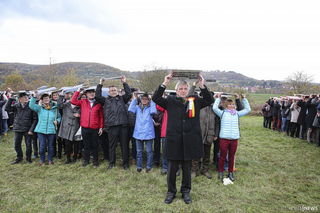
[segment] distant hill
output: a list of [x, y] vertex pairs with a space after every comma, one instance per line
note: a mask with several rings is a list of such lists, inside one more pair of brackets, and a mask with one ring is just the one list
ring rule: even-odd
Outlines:
[[[36, 79], [40, 79], [44, 82], [49, 82], [54, 78], [61, 78], [66, 75], [72, 70], [79, 79], [81, 83], [84, 82], [97, 82], [97, 79], [104, 77], [113, 77], [125, 74], [129, 78], [135, 79], [139, 79], [139, 75], [142, 72], [130, 72], [124, 71], [114, 67], [98, 63], [82, 62], [73, 62], [59, 63], [51, 65], [36, 65], [20, 63], [0, 63], [0, 84], [4, 83], [6, 76], [13, 73], [17, 73], [21, 74], [26, 82], [27, 83], [33, 82]], [[267, 88], [269, 87], [273, 88], [282, 87], [282, 82], [278, 81], [264, 81], [254, 79], [241, 74], [234, 71], [222, 71], [217, 70], [213, 71], [205, 71], [201, 74], [207, 79], [215, 79], [221, 84], [237, 86], [244, 87], [250, 87], [259, 86], [263, 88]]]

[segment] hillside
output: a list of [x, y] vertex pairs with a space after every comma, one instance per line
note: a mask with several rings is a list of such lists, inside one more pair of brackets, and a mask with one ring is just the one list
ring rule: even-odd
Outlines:
[[[15, 73], [21, 74], [27, 84], [31, 84], [35, 81], [48, 82], [54, 82], [55, 79], [63, 77], [72, 71], [78, 78], [81, 83], [86, 82], [96, 82], [101, 77], [112, 77], [125, 74], [128, 78], [139, 79], [141, 74], [139, 71], [131, 72], [123, 71], [117, 68], [99, 63], [81, 62], [67, 62], [65, 63], [59, 63], [51, 65], [36, 65], [20, 63], [0, 63], [0, 84], [4, 83], [6, 76]], [[254, 79], [233, 71], [221, 71], [218, 70], [214, 71], [204, 71], [203, 74], [206, 79], [216, 79], [220, 84], [233, 87], [251, 87], [258, 86], [262, 88], [266, 88], [270, 87], [275, 88], [281, 88], [282, 84], [280, 81], [262, 81]]]

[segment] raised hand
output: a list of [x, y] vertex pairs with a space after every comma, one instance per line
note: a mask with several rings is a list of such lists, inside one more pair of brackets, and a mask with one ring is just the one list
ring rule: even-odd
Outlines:
[[173, 74], [171, 73], [169, 74], [166, 76], [165, 75], [164, 82], [162, 84], [166, 86], [167, 86], [169, 82], [170, 82], [173, 77]]
[[205, 81], [205, 80], [202, 75], [199, 75], [198, 83], [200, 88], [206, 88], [204, 87]]
[[124, 83], [126, 82], [126, 78], [123, 74], [123, 76], [121, 76], [121, 82]]
[[99, 84], [101, 84], [101, 85], [105, 82], [105, 78], [103, 76], [100, 80]]

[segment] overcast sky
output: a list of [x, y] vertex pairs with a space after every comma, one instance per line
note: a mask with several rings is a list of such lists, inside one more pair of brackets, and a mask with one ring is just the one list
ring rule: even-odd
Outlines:
[[20, 62], [34, 64], [48, 64], [51, 56], [54, 63], [74, 61], [103, 63], [123, 70], [134, 71], [148, 69], [154, 67], [211, 70], [232, 70], [257, 79], [268, 79], [283, 80], [293, 72], [302, 71], [314, 76], [315, 82], [320, 82], [320, 3], [316, 0], [270, 0], [266, 1], [248, 0], [230, 0], [226, 1], [206, 0], [111, 0], [0, 0], [0, 62]]

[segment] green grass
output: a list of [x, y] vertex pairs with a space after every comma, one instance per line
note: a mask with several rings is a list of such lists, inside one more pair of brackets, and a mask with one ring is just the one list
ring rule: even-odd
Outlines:
[[[287, 137], [280, 133], [262, 128], [262, 118], [250, 116], [241, 119], [241, 132], [242, 138], [239, 143], [238, 151], [236, 157], [236, 182], [232, 185], [224, 186], [216, 179], [216, 173], [212, 166], [213, 179], [209, 180], [202, 176], [196, 177], [192, 182], [192, 188], [191, 195], [194, 203], [186, 206], [178, 193], [178, 198], [170, 205], [163, 204], [166, 192], [166, 177], [160, 175], [160, 169], [155, 169], [149, 174], [143, 172], [138, 174], [133, 166], [127, 171], [122, 170], [119, 166], [111, 171], [107, 171], [105, 162], [97, 170], [91, 166], [82, 169], [80, 161], [73, 165], [64, 165], [62, 159], [52, 166], [38, 167], [36, 163], [31, 164], [9, 165], [10, 161], [15, 160], [15, 152], [13, 148], [12, 133], [0, 142], [0, 212], [289, 212], [298, 211], [305, 207], [317, 207], [320, 212], [320, 148], [299, 139], [294, 139]], [[177, 187], [180, 187], [181, 177], [177, 181]]]
[[249, 100], [255, 104], [259, 104], [261, 105], [265, 103], [270, 97], [275, 97], [286, 96], [282, 94], [263, 94], [253, 93], [249, 93], [248, 96]]

